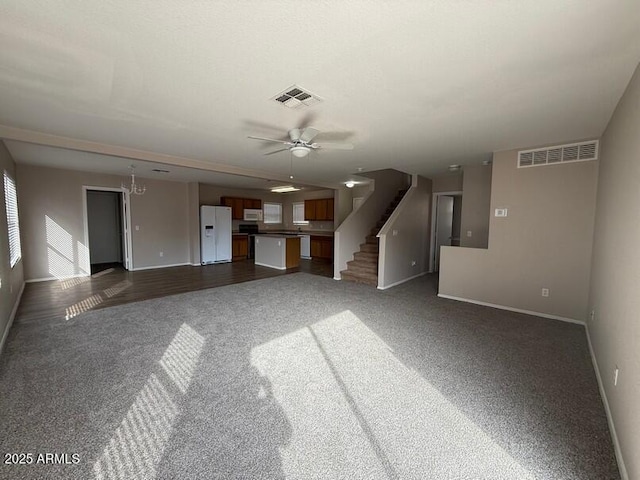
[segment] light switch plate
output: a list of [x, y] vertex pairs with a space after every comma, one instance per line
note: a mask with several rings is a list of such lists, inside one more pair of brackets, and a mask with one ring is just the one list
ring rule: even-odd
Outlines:
[[508, 213], [508, 209], [506, 208], [496, 208], [495, 211], [495, 217], [507, 217]]

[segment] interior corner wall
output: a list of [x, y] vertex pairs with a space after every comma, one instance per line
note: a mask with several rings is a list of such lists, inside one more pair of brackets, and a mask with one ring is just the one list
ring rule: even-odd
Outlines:
[[[10, 262], [10, 256], [8, 242], [8, 231], [5, 200], [4, 182], [3, 179], [0, 183], [0, 235], [2, 239], [0, 243], [0, 353], [12, 322], [12, 315], [15, 311], [24, 284], [23, 265], [23, 259], [19, 260], [12, 269]], [[16, 181], [16, 175], [15, 164], [4, 143], [0, 139], [0, 174], [4, 175], [5, 170]], [[21, 215], [21, 206], [18, 202], [18, 210]], [[20, 236], [24, 238], [24, 234]]]
[[[119, 188], [123, 178], [119, 176], [50, 168], [18, 163], [17, 169], [20, 218], [23, 242], [24, 274], [26, 280], [61, 278], [88, 274], [86, 252], [88, 247], [84, 229], [83, 196], [83, 186]], [[144, 179], [139, 182], [146, 185], [146, 192], [143, 196], [132, 195], [130, 201], [133, 269], [150, 268], [189, 263], [188, 200], [186, 183]]]
[[463, 177], [463, 187], [461, 221], [460, 236], [460, 246], [472, 248], [488, 248], [491, 192], [492, 165], [465, 166]]
[[335, 190], [334, 209], [334, 223], [335, 227], [339, 226], [353, 210], [353, 190], [345, 186]]
[[[488, 249], [456, 247], [442, 247], [441, 254], [439, 293], [448, 296], [581, 321], [586, 321], [595, 208], [598, 162], [591, 161], [525, 168], [517, 168], [518, 149], [494, 153], [490, 212], [497, 208], [508, 208], [508, 216], [503, 218], [490, 217]], [[551, 291], [548, 297], [541, 297], [542, 287]]]
[[[600, 145], [600, 162], [589, 307], [595, 314], [588, 324], [590, 338], [620, 449], [618, 459], [622, 470], [626, 467], [627, 479], [640, 478], [640, 370], [640, 253], [640, 223], [638, 217], [640, 202], [640, 69], [639, 64], [602, 137]], [[618, 384], [614, 387], [614, 371], [619, 368]]]

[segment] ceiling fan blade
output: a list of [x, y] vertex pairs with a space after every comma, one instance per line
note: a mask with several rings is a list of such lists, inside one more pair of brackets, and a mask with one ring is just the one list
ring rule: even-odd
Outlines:
[[314, 122], [316, 115], [313, 113], [309, 112], [302, 118], [298, 124], [298, 129], [303, 130]]
[[289, 131], [289, 136], [292, 142], [294, 143], [300, 140], [301, 132], [299, 128], [294, 128]]
[[307, 143], [313, 140], [320, 132], [320, 131], [312, 127], [306, 127], [302, 133], [300, 137], [300, 141]]
[[320, 149], [349, 150], [353, 150], [354, 147], [353, 144], [345, 143], [323, 143], [321, 144], [315, 143], [309, 146], [315, 149]]
[[245, 119], [243, 122], [247, 129], [253, 131], [257, 131], [263, 133], [267, 132], [267, 131], [276, 135], [279, 137], [285, 129], [280, 126], [271, 124], [264, 122], [253, 120]]
[[289, 145], [290, 143], [289, 141], [274, 139], [261, 137], [253, 136], [248, 136], [247, 138], [265, 141], [280, 143], [282, 144]]
[[280, 149], [270, 152], [263, 154], [265, 155], [270, 155], [284, 151], [286, 151], [290, 149], [288, 148], [282, 148], [284, 149]]

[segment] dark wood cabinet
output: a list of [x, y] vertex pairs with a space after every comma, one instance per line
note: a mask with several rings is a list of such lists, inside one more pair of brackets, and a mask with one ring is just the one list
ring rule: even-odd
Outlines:
[[333, 261], [333, 238], [328, 236], [318, 236], [312, 235], [310, 238], [310, 254], [312, 259], [316, 260]]
[[305, 220], [328, 221], [334, 221], [334, 198], [326, 198], [324, 199], [317, 199], [305, 200]]
[[245, 260], [248, 256], [248, 235], [232, 235], [232, 261]]
[[221, 197], [221, 204], [232, 208], [232, 219], [237, 220], [244, 220], [244, 209], [262, 209], [262, 200], [258, 199], [251, 199], [235, 197]]
[[315, 220], [316, 216], [316, 204], [315, 200], [305, 200], [304, 205], [304, 214], [305, 220]]
[[244, 209], [262, 209], [262, 201], [259, 199], [249, 199], [245, 198], [244, 197], [243, 202]]
[[327, 220], [327, 200], [325, 199], [318, 199], [320, 200], [316, 200], [316, 220], [321, 221], [323, 221]]

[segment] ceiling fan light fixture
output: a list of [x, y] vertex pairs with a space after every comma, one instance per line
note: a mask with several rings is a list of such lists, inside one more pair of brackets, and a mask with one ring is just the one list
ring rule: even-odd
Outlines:
[[310, 148], [309, 147], [301, 146], [295, 146], [290, 149], [290, 150], [292, 154], [298, 158], [302, 158], [308, 155], [309, 154]]

